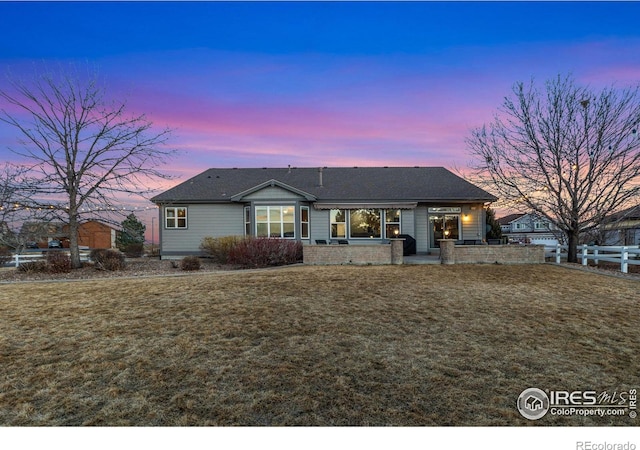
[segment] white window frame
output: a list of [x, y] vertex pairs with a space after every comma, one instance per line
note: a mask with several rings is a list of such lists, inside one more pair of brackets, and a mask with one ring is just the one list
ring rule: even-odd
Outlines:
[[[402, 233], [402, 210], [396, 209], [383, 209], [384, 221], [384, 237], [387, 239], [397, 238], [397, 235], [391, 236], [387, 236], [387, 225], [398, 225], [398, 235]], [[399, 211], [398, 218], [398, 222], [387, 222], [387, 211]]]
[[245, 206], [244, 209], [244, 224], [245, 222], [244, 232], [245, 236], [249, 236], [251, 233], [251, 207], [249, 206]]
[[[173, 230], [180, 229], [188, 229], [188, 208], [183, 206], [179, 207], [173, 207], [165, 207], [164, 212], [164, 223], [165, 229], [169, 229]], [[180, 210], [184, 210], [184, 226], [179, 226], [179, 223], [182, 218], [178, 215]], [[174, 220], [174, 225], [172, 226], [169, 225], [169, 220]], [[169, 218], [169, 211], [173, 211], [173, 216]]]
[[[357, 209], [353, 209], [349, 210], [348, 218], [348, 222], [349, 239], [382, 239], [384, 234], [383, 229], [384, 226], [383, 219], [384, 210], [377, 208], [359, 208]], [[356, 237], [352, 236], [351, 221], [351, 214], [360, 211], [377, 211], [379, 216], [380, 228], [378, 236], [362, 237], [360, 236]]]
[[[295, 225], [296, 221], [296, 208], [292, 205], [255, 205], [255, 226], [254, 228], [256, 237], [262, 237], [286, 239], [296, 239]], [[290, 208], [293, 210], [293, 218], [292, 222], [283, 220], [285, 217], [284, 210]], [[267, 213], [267, 221], [258, 220], [258, 209], [266, 209]], [[267, 236], [260, 236], [258, 232], [258, 225], [267, 224]], [[285, 224], [293, 224], [293, 236], [285, 236]], [[280, 236], [273, 236], [272, 228], [272, 224], [278, 224], [280, 228]], [[279, 221], [271, 221], [271, 213], [274, 209], [279, 211]]]
[[[347, 235], [347, 227], [348, 223], [347, 219], [348, 215], [346, 209], [331, 209], [330, 212], [330, 239], [346, 239]], [[336, 222], [332, 220], [333, 215], [333, 211], [343, 211], [344, 221]], [[333, 235], [333, 230], [335, 224], [337, 229], [341, 223], [344, 227], [344, 235], [340, 236], [341, 235]]]
[[[310, 239], [310, 208], [307, 206], [300, 206], [300, 239]], [[306, 216], [307, 220], [305, 222], [303, 219], [305, 214], [302, 213], [306, 210]], [[306, 225], [306, 234], [304, 231], [305, 227], [303, 226]]]

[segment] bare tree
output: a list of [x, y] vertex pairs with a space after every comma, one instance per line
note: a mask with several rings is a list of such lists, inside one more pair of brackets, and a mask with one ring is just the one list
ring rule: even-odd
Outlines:
[[26, 176], [28, 169], [24, 167], [12, 164], [6, 163], [0, 170], [0, 247], [4, 246], [20, 252], [24, 246], [25, 242], [24, 236], [20, 234], [20, 227], [29, 216], [32, 211], [24, 209], [22, 205], [32, 194], [28, 188], [31, 183], [27, 182]]
[[474, 130], [467, 142], [474, 159], [472, 165], [478, 182], [493, 188], [495, 194], [508, 202], [510, 207], [521, 212], [533, 211], [546, 218], [566, 234], [569, 245], [569, 262], [577, 262], [577, 247], [581, 233], [588, 232], [599, 225], [604, 217], [629, 204], [640, 192], [640, 142], [638, 129], [640, 120], [640, 100], [638, 87], [617, 89], [612, 86], [599, 91], [577, 85], [573, 78], [560, 76], [546, 83], [544, 93], [537, 89], [533, 80], [530, 84], [518, 83], [513, 87], [513, 96], [507, 97], [492, 123]]
[[29, 181], [23, 188], [33, 190], [33, 195], [21, 205], [54, 213], [68, 225], [72, 265], [76, 268], [81, 266], [78, 244], [78, 228], [83, 216], [116, 209], [123, 196], [130, 195], [144, 196], [152, 192], [153, 181], [168, 177], [158, 169], [174, 152], [165, 146], [171, 131], [167, 129], [157, 131], [144, 115], [131, 115], [126, 112], [126, 102], [110, 102], [94, 74], [82, 75], [71, 70], [58, 73], [46, 72], [28, 83], [9, 77], [7, 89], [0, 89], [0, 99], [4, 104], [0, 114], [0, 120], [18, 131], [20, 148], [11, 150], [24, 158], [29, 168]]

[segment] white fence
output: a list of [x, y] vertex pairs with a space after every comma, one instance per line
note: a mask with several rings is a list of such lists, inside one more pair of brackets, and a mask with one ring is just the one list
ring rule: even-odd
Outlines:
[[[46, 255], [48, 251], [60, 252], [64, 252], [68, 255], [70, 254], [68, 250], [46, 250], [46, 249], [40, 252], [35, 252], [20, 254], [15, 254], [12, 259], [11, 264], [16, 268], [20, 266], [20, 264], [32, 261], [42, 260], [46, 260]], [[89, 257], [90, 252], [85, 250], [80, 250], [80, 261], [85, 262], [91, 261]]]
[[[586, 266], [591, 259], [596, 265], [600, 262], [612, 262], [620, 264], [620, 269], [622, 273], [628, 273], [628, 265], [640, 265], [640, 248], [636, 247], [622, 246], [596, 246], [582, 245], [577, 247], [578, 257], [581, 261], [582, 265]], [[562, 259], [566, 260], [567, 254], [568, 246], [559, 244], [554, 247], [545, 247], [545, 257], [550, 258], [554, 258], [556, 263], [560, 263]]]

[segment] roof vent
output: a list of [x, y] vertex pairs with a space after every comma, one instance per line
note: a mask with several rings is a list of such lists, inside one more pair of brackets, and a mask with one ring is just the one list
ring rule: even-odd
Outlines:
[[323, 187], [323, 168], [321, 167], [319, 168], [318, 169], [318, 185], [319, 187]]

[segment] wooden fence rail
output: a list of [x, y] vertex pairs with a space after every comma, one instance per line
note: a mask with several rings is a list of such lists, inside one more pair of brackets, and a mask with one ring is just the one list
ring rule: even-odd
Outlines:
[[[46, 250], [46, 249], [41, 252], [37, 253], [33, 253], [15, 254], [12, 259], [12, 265], [17, 268], [23, 263], [40, 260], [45, 260], [48, 251], [63, 252], [68, 255], [71, 253], [67, 250]], [[85, 250], [80, 250], [80, 261], [85, 262], [91, 261], [89, 257], [90, 252]]]
[[[580, 258], [582, 265], [586, 266], [591, 259], [597, 265], [600, 261], [619, 263], [621, 272], [628, 273], [628, 265], [640, 265], [640, 248], [627, 246], [590, 246], [585, 244], [578, 247], [578, 257]], [[567, 258], [567, 254], [568, 246], [559, 244], [553, 247], [545, 247], [545, 257], [554, 258], [556, 263], [560, 263], [562, 260]]]

